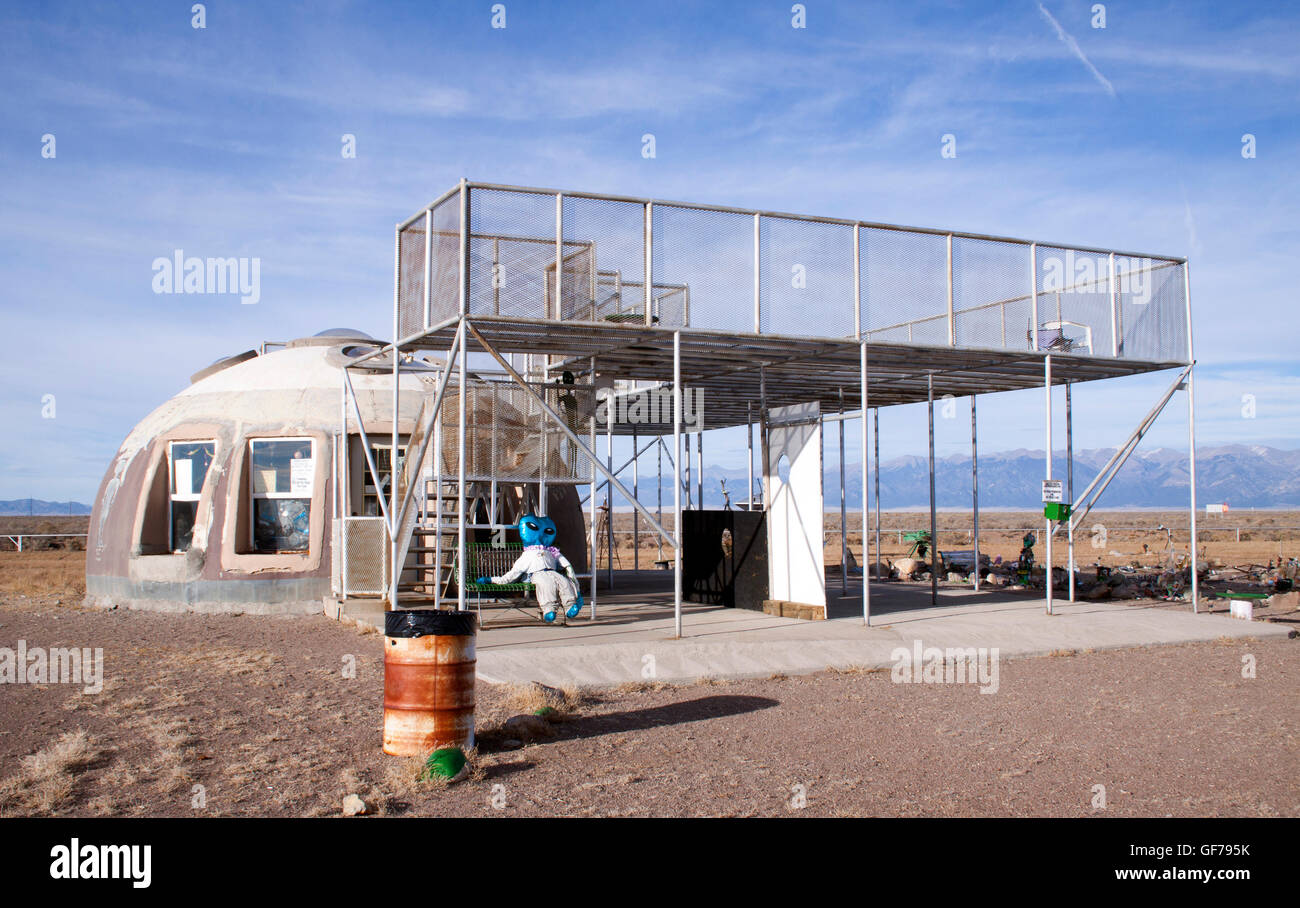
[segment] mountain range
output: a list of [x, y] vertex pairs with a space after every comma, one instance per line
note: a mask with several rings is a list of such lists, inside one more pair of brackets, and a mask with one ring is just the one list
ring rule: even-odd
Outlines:
[[[1300, 507], [1300, 451], [1258, 445], [1228, 445], [1198, 449], [1197, 504], [1226, 503], [1235, 508]], [[1133, 454], [1103, 494], [1099, 507], [1183, 508], [1188, 504], [1188, 459], [1185, 451], [1159, 448]], [[980, 507], [1034, 509], [1041, 507], [1041, 481], [1044, 477], [1044, 456], [1041, 450], [1020, 449], [979, 454]], [[880, 492], [882, 509], [928, 507], [927, 458], [911, 455], [884, 461], [880, 468]], [[954, 455], [936, 460], [936, 506], [943, 508], [969, 508], [971, 501], [971, 473], [969, 456]], [[0, 501], [0, 516], [88, 514], [91, 506], [78, 502], [23, 499]], [[708, 469], [705, 478], [705, 505], [713, 508], [723, 504], [719, 479], [726, 479], [733, 503], [745, 500], [746, 471]], [[1076, 450], [1074, 457], [1074, 491], [1079, 495], [1115, 452], [1114, 448]], [[826, 505], [830, 510], [838, 506], [839, 482], [833, 447], [828, 446], [824, 485]], [[861, 465], [848, 464], [845, 487], [850, 510], [861, 503]], [[654, 479], [643, 466], [640, 488], [643, 502], [653, 501]], [[1060, 480], [1066, 477], [1066, 456], [1064, 450], [1053, 453], [1053, 475]], [[671, 489], [671, 477], [666, 477], [665, 488]], [[619, 478], [630, 485], [628, 473]]]
[[[1197, 504], [1226, 503], [1235, 508], [1300, 507], [1300, 451], [1261, 446], [1231, 445], [1197, 449]], [[1187, 451], [1161, 448], [1133, 453], [1097, 503], [1099, 507], [1184, 508], [1189, 500]], [[1041, 482], [1045, 475], [1045, 458], [1042, 450], [1017, 449], [979, 454], [979, 498], [981, 507], [1029, 509], [1041, 508]], [[904, 456], [882, 462], [880, 469], [880, 496], [883, 509], [929, 507], [927, 458], [920, 456]], [[972, 502], [970, 457], [957, 455], [936, 459], [936, 505], [942, 508], [969, 508]], [[1112, 448], [1077, 450], [1074, 455], [1074, 490], [1077, 498], [1117, 450]], [[733, 501], [743, 501], [746, 478], [744, 470], [706, 471], [705, 505], [712, 507], [723, 503], [718, 479], [725, 478]], [[826, 447], [825, 498], [828, 510], [839, 506], [839, 479], [833, 446]], [[861, 503], [861, 464], [846, 465], [846, 496], [850, 510]], [[1064, 449], [1053, 454], [1053, 477], [1065, 480], [1068, 463]]]

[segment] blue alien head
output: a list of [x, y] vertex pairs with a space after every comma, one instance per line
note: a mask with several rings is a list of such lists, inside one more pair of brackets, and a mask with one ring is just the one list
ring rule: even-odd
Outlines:
[[526, 547], [535, 545], [550, 546], [554, 543], [557, 533], [556, 525], [550, 517], [539, 517], [530, 513], [523, 516], [519, 522], [518, 527], [521, 540]]

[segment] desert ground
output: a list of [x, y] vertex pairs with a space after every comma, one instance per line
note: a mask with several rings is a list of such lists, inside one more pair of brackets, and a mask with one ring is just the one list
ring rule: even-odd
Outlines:
[[[455, 784], [419, 780], [420, 762], [380, 752], [383, 638], [321, 617], [199, 616], [82, 608], [84, 554], [66, 548], [0, 553], [0, 645], [102, 647], [105, 683], [98, 694], [72, 684], [0, 685], [0, 816], [341, 816], [344, 797], [358, 795], [371, 816], [769, 816], [792, 815], [983, 816], [1299, 816], [1300, 640], [1252, 639], [1093, 652], [1065, 651], [1039, 658], [1003, 662], [999, 692], [986, 697], [973, 685], [894, 685], [888, 672], [825, 672], [807, 676], [554, 692], [478, 684], [478, 744], [469, 778]], [[547, 720], [531, 715], [544, 702], [560, 708]], [[1243, 660], [1254, 662], [1256, 677], [1243, 678]]]
[[[1154, 568], [1162, 564], [1171, 540], [1175, 554], [1187, 554], [1190, 540], [1187, 511], [1133, 510], [1091, 511], [1076, 535], [1076, 564], [1117, 567], [1137, 561]], [[1275, 564], [1300, 555], [1300, 510], [1245, 510], [1212, 515], [1197, 514], [1199, 558], [1231, 566]], [[1035, 554], [1040, 563], [1047, 557], [1043, 543], [1044, 517], [1040, 512], [995, 510], [980, 512], [980, 553], [1010, 561], [1017, 559], [1025, 533], [1032, 530], [1038, 539]], [[895, 561], [907, 555], [910, 545], [900, 537], [908, 532], [929, 529], [929, 511], [881, 511], [880, 554], [885, 559]], [[968, 511], [940, 511], [937, 515], [939, 550], [970, 549], [973, 543], [973, 515]], [[615, 567], [633, 567], [633, 513], [615, 512]], [[825, 564], [836, 567], [841, 563], [840, 514], [837, 510], [825, 513]], [[657, 558], [668, 557], [669, 549], [662, 556], [655, 532], [640, 518], [639, 543], [641, 568], [649, 568]], [[848, 546], [858, 564], [862, 562], [862, 514], [848, 512]], [[1065, 536], [1057, 533], [1052, 564], [1063, 568], [1067, 563]], [[875, 558], [875, 511], [869, 515], [868, 534]], [[666, 512], [664, 525], [671, 530], [672, 514]], [[601, 564], [607, 563], [602, 541]], [[1169, 527], [1172, 533], [1168, 536], [1159, 526]]]

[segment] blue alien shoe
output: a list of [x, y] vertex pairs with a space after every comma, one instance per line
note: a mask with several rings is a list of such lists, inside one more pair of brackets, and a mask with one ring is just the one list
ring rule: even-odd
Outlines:
[[566, 611], [567, 618], [574, 618], [579, 615], [584, 605], [583, 599], [580, 596]]
[[544, 621], [549, 624], [555, 622], [556, 618], [556, 611], [549, 611], [544, 613], [543, 618]]

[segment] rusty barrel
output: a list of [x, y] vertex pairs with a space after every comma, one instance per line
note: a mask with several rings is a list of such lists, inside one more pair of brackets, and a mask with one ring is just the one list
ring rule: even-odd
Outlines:
[[474, 745], [474, 724], [476, 652], [476, 618], [473, 612], [416, 609], [388, 611], [385, 621], [385, 645], [383, 751], [391, 755], [426, 756], [437, 748], [455, 746], [467, 749]]

